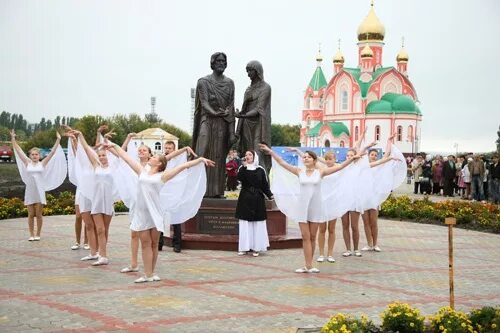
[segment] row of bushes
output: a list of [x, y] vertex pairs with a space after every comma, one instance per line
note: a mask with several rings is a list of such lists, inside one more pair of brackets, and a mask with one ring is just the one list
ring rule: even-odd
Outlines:
[[[56, 196], [49, 193], [46, 194], [46, 199], [47, 203], [43, 208], [43, 216], [56, 215], [70, 215], [75, 214], [75, 205], [74, 207], [75, 197], [73, 192], [65, 191]], [[27, 217], [28, 214], [27, 209], [22, 199], [16, 198], [11, 198], [9, 199], [0, 197], [0, 219], [5, 219], [21, 217]], [[121, 201], [116, 203], [115, 204], [115, 212], [125, 212], [129, 210]]]
[[438, 222], [442, 224], [446, 217], [455, 217], [457, 220], [457, 225], [469, 229], [479, 230], [500, 233], [500, 206], [495, 204], [454, 200], [450, 200], [438, 202], [434, 202], [425, 197], [422, 199], [412, 199], [407, 196], [391, 196], [381, 205], [380, 216], [399, 219], [412, 220], [420, 222]]
[[[436, 223], [443, 223], [445, 217], [456, 217], [458, 225], [470, 229], [488, 231], [500, 233], [500, 206], [494, 204], [453, 200], [438, 202], [434, 202], [425, 197], [422, 199], [412, 199], [407, 196], [391, 196], [381, 205], [380, 216], [385, 217], [412, 220], [419, 222]], [[71, 191], [62, 192], [57, 196], [47, 194], [47, 204], [43, 209], [43, 215], [61, 215], [74, 214], [74, 195]], [[0, 198], [0, 219], [23, 217], [27, 216], [27, 210], [21, 199], [15, 198], [10, 199]], [[129, 211], [122, 201], [115, 204], [115, 212], [121, 212]], [[236, 198], [238, 193], [232, 192], [227, 196], [230, 198]]]
[[467, 314], [454, 310], [447, 306], [442, 308], [434, 315], [427, 318], [421, 315], [419, 310], [403, 303], [396, 302], [388, 305], [386, 309], [381, 315], [382, 323], [381, 327], [377, 327], [374, 323], [365, 316], [359, 318], [349, 315], [339, 313], [331, 317], [327, 323], [322, 327], [322, 333], [376, 333], [380, 332], [421, 333], [500, 333], [500, 305], [495, 308], [491, 307], [484, 307], [480, 309], [476, 309]]

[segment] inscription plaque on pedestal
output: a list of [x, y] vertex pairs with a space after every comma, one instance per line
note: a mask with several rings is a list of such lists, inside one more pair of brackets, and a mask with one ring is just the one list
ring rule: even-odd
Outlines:
[[216, 234], [233, 235], [237, 235], [239, 231], [239, 222], [234, 216], [234, 214], [214, 213], [206, 212], [208, 213], [199, 213], [197, 217], [198, 227], [198, 232], [205, 234]]

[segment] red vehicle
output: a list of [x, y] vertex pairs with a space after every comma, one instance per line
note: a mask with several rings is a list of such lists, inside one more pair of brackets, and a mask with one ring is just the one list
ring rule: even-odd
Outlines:
[[2, 145], [4, 146], [0, 146], [0, 160], [9, 162], [13, 161], [13, 152], [10, 146]]

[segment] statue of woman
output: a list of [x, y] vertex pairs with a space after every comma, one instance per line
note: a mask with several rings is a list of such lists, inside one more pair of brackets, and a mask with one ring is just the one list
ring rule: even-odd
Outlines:
[[245, 90], [243, 105], [241, 111], [236, 110], [235, 115], [239, 119], [236, 132], [239, 139], [239, 152], [256, 151], [259, 156], [259, 164], [269, 173], [271, 166], [271, 160], [270, 156], [262, 153], [259, 148], [259, 144], [265, 144], [271, 147], [271, 87], [264, 81], [263, 68], [261, 63], [257, 61], [251, 61], [246, 65], [246, 70], [251, 81], [251, 85]]
[[234, 125], [235, 121], [234, 114], [234, 82], [229, 78], [224, 76], [223, 73], [227, 66], [227, 58], [225, 54], [221, 52], [217, 52], [211, 56], [210, 62], [213, 73], [198, 80], [196, 91], [193, 133], [193, 147], [197, 155], [207, 158], [215, 162], [215, 168], [207, 168], [207, 187], [205, 197], [218, 198], [224, 198], [225, 178], [225, 159], [231, 146], [235, 141]]

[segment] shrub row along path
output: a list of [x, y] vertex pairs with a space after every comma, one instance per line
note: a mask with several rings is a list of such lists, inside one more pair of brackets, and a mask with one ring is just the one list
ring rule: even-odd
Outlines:
[[[238, 257], [235, 252], [184, 250], [178, 254], [167, 248], [160, 252], [157, 272], [163, 281], [138, 285], [133, 283], [140, 273], [123, 274], [118, 271], [129, 263], [129, 232], [127, 215], [118, 215], [112, 221], [109, 247], [109, 266], [93, 267], [79, 260], [87, 251], [69, 249], [73, 242], [73, 216], [46, 216], [41, 242], [28, 242], [26, 219], [0, 220], [0, 332], [219, 332], [295, 332], [298, 328], [322, 326], [335, 312], [366, 314], [376, 321], [387, 304], [395, 300], [407, 302], [421, 309], [424, 314], [431, 314], [448, 303], [448, 271], [447, 228], [439, 226], [380, 220], [382, 253], [365, 253], [362, 258], [340, 256], [344, 249], [339, 222], [335, 250], [336, 264], [319, 264], [320, 274], [299, 274], [292, 272], [304, 263], [301, 249], [273, 250], [257, 258], [250, 256]], [[500, 235], [455, 229], [456, 270], [455, 275], [456, 305], [459, 310], [467, 311], [475, 307], [500, 304]]]

